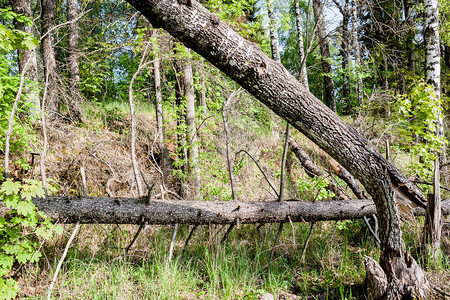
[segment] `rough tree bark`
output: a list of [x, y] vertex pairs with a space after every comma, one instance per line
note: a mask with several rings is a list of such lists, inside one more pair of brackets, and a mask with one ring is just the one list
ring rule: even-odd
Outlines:
[[[219, 201], [175, 200], [168, 201], [154, 200], [148, 202], [145, 198], [101, 197], [64, 197], [33, 198], [33, 203], [50, 218], [58, 223], [103, 224], [142, 224], [143, 220], [148, 224], [172, 225], [177, 223], [188, 225], [210, 224], [263, 223], [270, 223], [289, 222], [289, 218], [294, 222], [340, 220], [361, 218], [377, 212], [373, 201], [369, 199], [346, 201], [320, 201], [312, 202], [293, 199], [282, 201]], [[9, 209], [4, 205], [0, 203], [0, 217], [5, 217]], [[450, 200], [445, 200], [442, 205], [450, 212]], [[424, 216], [424, 209], [416, 209], [413, 214]]]
[[150, 20], [153, 25], [165, 28], [168, 32], [211, 62], [275, 112], [304, 134], [334, 158], [355, 176], [365, 187], [374, 200], [379, 218], [381, 246], [381, 265], [387, 276], [389, 284], [387, 294], [392, 299], [399, 295], [416, 295], [426, 298], [429, 292], [429, 285], [419, 268], [410, 268], [413, 264], [405, 252], [397, 209], [395, 202], [393, 185], [411, 200], [423, 205], [423, 197], [406, 178], [381, 155], [369, 146], [367, 140], [362, 137], [312, 94], [280, 64], [268, 58], [257, 45], [241, 37], [227, 25], [194, 0], [190, 1], [156, 0], [127, 0]]
[[59, 114], [60, 99], [58, 95], [57, 69], [55, 52], [54, 47], [54, 36], [53, 30], [55, 26], [54, 15], [54, 5], [53, 0], [41, 0], [41, 15], [42, 37], [41, 36], [45, 79], [49, 78], [46, 83], [47, 87], [47, 103], [43, 103], [43, 105], [49, 114], [51, 118], [55, 118], [57, 114]]
[[321, 0], [313, 0], [313, 6], [314, 14], [317, 25], [318, 40], [320, 45], [321, 56], [322, 64], [322, 70], [324, 74], [323, 79], [324, 79], [325, 101], [328, 107], [336, 113], [336, 103], [334, 93], [334, 84], [332, 78], [331, 65], [329, 61], [330, 57], [330, 54], [328, 38], [325, 26], [323, 11], [324, 11], [324, 6], [321, 2]]
[[302, 24], [302, 20], [301, 18], [299, 0], [295, 0], [295, 12], [297, 31], [297, 36], [299, 52], [299, 60], [301, 65], [300, 66], [299, 81], [304, 85], [306, 89], [309, 89], [309, 84], [307, 75], [306, 62], [304, 47], [303, 35]]
[[[28, 80], [37, 83], [38, 79], [36, 53], [36, 49], [31, 50], [19, 50], [19, 72], [21, 75], [28, 61], [29, 61], [25, 76]], [[39, 92], [37, 87], [32, 86], [33, 83], [27, 82], [24, 87], [24, 93], [28, 95], [30, 104], [30, 114], [37, 117], [39, 116], [40, 105]], [[32, 19], [32, 13], [30, 4], [30, 0], [13, 0], [11, 2], [13, 11], [18, 14], [23, 15]], [[33, 36], [32, 26], [24, 23], [19, 22], [15, 22], [15, 28], [22, 31], [28, 33]]]
[[68, 50], [67, 67], [69, 78], [69, 94], [68, 109], [70, 118], [77, 123], [82, 123], [81, 112], [81, 95], [79, 92], [79, 82], [80, 78], [79, 71], [79, 48], [78, 46], [79, 34], [77, 18], [78, 16], [78, 0], [67, 0], [67, 10], [68, 32]]
[[[440, 60], [440, 45], [439, 22], [439, 4], [438, 0], [424, 0], [424, 37], [426, 49], [426, 79], [427, 83], [433, 86], [436, 98], [440, 99], [440, 73], [441, 69]], [[442, 221], [441, 208], [440, 179], [440, 151], [436, 155], [434, 165], [433, 188], [434, 195], [429, 200], [427, 206], [427, 212], [425, 224], [424, 241], [430, 245], [434, 254], [440, 247]], [[441, 108], [439, 107], [436, 117], [436, 135], [442, 138], [444, 131]]]

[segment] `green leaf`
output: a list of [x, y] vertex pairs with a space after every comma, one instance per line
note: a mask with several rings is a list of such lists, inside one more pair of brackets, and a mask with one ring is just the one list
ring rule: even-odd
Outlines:
[[16, 210], [17, 208], [17, 213], [23, 215], [23, 216], [27, 216], [31, 214], [35, 211], [36, 208], [34, 204], [28, 201], [20, 201], [17, 205]]
[[13, 180], [11, 179], [7, 179], [1, 186], [0, 192], [4, 192], [7, 195], [18, 194], [21, 187], [21, 184], [18, 182], [13, 182]]

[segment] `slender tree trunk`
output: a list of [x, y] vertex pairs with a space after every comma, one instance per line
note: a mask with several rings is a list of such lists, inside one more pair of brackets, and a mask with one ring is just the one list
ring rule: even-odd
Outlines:
[[408, 66], [411, 72], [415, 73], [415, 53], [413, 49], [414, 29], [411, 13], [411, 7], [410, 0], [403, 0], [404, 11], [405, 17], [405, 22], [407, 27], [407, 35], [406, 48], [408, 59]]
[[320, 46], [322, 65], [322, 70], [324, 74], [323, 78], [324, 80], [325, 98], [325, 102], [328, 107], [336, 113], [336, 103], [334, 93], [334, 84], [332, 78], [332, 72], [331, 65], [329, 61], [330, 57], [330, 54], [328, 38], [325, 26], [323, 11], [324, 11], [324, 7], [321, 2], [321, 0], [313, 0], [313, 7], [315, 18], [317, 25], [318, 41], [319, 39]]
[[269, 19], [269, 23], [270, 41], [272, 53], [272, 57], [275, 61], [279, 62], [281, 61], [279, 49], [279, 44], [278, 27], [276, 23], [276, 19], [274, 13], [274, 11], [272, 5], [271, 0], [266, 0], [267, 2], [267, 7]]
[[430, 287], [422, 271], [406, 253], [403, 244], [397, 208], [395, 203], [393, 186], [411, 200], [416, 201], [422, 205], [420, 193], [404, 176], [381, 155], [368, 146], [368, 142], [314, 96], [280, 64], [268, 58], [257, 45], [241, 37], [222, 21], [194, 0], [190, 1], [185, 4], [170, 0], [127, 0], [153, 22], [153, 26], [162, 26], [171, 34], [204, 57], [291, 124], [328, 153], [354, 175], [365, 187], [374, 200], [379, 217], [381, 248], [381, 265], [387, 276], [389, 285], [387, 289], [388, 297], [392, 299], [397, 296], [411, 296], [415, 291], [418, 298], [428, 298]]
[[296, 18], [297, 34], [298, 45], [299, 51], [298, 56], [299, 54], [300, 67], [299, 80], [308, 90], [309, 88], [309, 84], [307, 75], [306, 62], [306, 56], [304, 48], [302, 22], [300, 11], [300, 7], [299, 2], [301, 0], [295, 0], [295, 14]]
[[[40, 112], [40, 106], [39, 91], [36, 85], [38, 80], [36, 50], [34, 49], [32, 50], [19, 50], [19, 71], [21, 75], [23, 71], [28, 61], [29, 61], [25, 75], [24, 76], [30, 81], [25, 83], [24, 88], [24, 93], [29, 96], [30, 110], [30, 114], [38, 119]], [[23, 15], [32, 19], [32, 13], [30, 4], [30, 0], [13, 0], [11, 2], [13, 10], [15, 13]], [[19, 22], [15, 22], [15, 28], [22, 31], [28, 33], [33, 36], [32, 26]]]
[[48, 76], [47, 87], [47, 102], [45, 107], [51, 118], [55, 118], [58, 113], [59, 115], [60, 99], [58, 95], [57, 69], [55, 52], [54, 47], [54, 34], [53, 30], [55, 26], [54, 15], [54, 5], [53, 0], [41, 0], [41, 8], [42, 44], [44, 70], [44, 74], [47, 79]]
[[[159, 51], [159, 47], [153, 47], [154, 53], [153, 71], [154, 79], [154, 89], [155, 99], [154, 99], [156, 119], [157, 123], [157, 147], [160, 154], [160, 165], [163, 177], [167, 177], [169, 175], [170, 167], [169, 153], [165, 141], [164, 119], [163, 106], [162, 94], [161, 85], [161, 60]], [[158, 34], [157, 30], [153, 30], [152, 34], [154, 39], [158, 41]]]
[[350, 55], [349, 46], [350, 38], [349, 29], [350, 13], [348, 5], [348, 0], [346, 0], [345, 5], [342, 10], [343, 19], [342, 24], [342, 40], [341, 44], [342, 66], [342, 71], [344, 72], [343, 77], [343, 82], [342, 91], [343, 89], [344, 114], [351, 114], [350, 93], [350, 84], [349, 69]]
[[67, 10], [68, 32], [68, 64], [69, 86], [69, 98], [68, 109], [70, 118], [74, 121], [78, 123], [82, 122], [81, 96], [79, 90], [79, 82], [80, 78], [79, 71], [79, 49], [78, 45], [79, 33], [77, 17], [78, 17], [78, 0], [67, 0]]
[[184, 80], [184, 89], [186, 100], [186, 114], [187, 136], [189, 168], [188, 167], [189, 179], [193, 184], [194, 188], [194, 192], [190, 195], [192, 199], [196, 199], [200, 190], [200, 175], [198, 161], [198, 150], [197, 137], [195, 117], [195, 93], [194, 91], [192, 65], [190, 61], [186, 61], [184, 64], [183, 76]]
[[[426, 79], [427, 83], [433, 86], [436, 100], [440, 99], [440, 73], [441, 69], [440, 60], [440, 45], [439, 22], [439, 5], [438, 0], [424, 0], [424, 37], [426, 48]], [[427, 205], [427, 212], [425, 224], [424, 241], [431, 246], [431, 252], [436, 253], [440, 247], [442, 220], [441, 206], [439, 158], [441, 154], [440, 151], [436, 155], [434, 166], [433, 187], [434, 193], [433, 197], [430, 197]], [[439, 106], [436, 117], [436, 136], [443, 137], [444, 131], [442, 115], [442, 110]]]
[[358, 104], [361, 104], [363, 100], [363, 89], [362, 72], [362, 68], [361, 70], [362, 64], [360, 50], [359, 36], [358, 23], [358, 0], [353, 0], [352, 11], [352, 38], [353, 50], [355, 61], [355, 69], [357, 81], [357, 100]]
[[203, 118], [205, 118], [207, 114], [206, 94], [206, 86], [205, 82], [206, 82], [205, 76], [203, 76], [204, 67], [202, 63], [199, 72], [200, 82], [201, 86], [200, 97], [199, 101], [201, 113]]
[[[185, 127], [186, 118], [185, 117], [186, 108], [184, 99], [185, 93], [183, 66], [183, 61], [180, 57], [176, 57], [174, 63], [174, 69], [176, 74], [175, 95], [175, 102], [177, 110], [176, 123], [176, 133], [177, 155], [178, 159], [174, 164], [176, 168], [185, 174], [189, 171], [187, 166], [184, 162], [188, 159], [186, 134]], [[183, 197], [189, 196], [189, 192], [187, 184], [185, 180], [179, 177], [180, 188], [179, 189], [179, 194]], [[177, 54], [176, 49], [174, 49], [174, 53]]]

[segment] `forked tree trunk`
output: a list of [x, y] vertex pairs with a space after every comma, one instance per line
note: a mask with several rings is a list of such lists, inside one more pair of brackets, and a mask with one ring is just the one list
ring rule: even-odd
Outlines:
[[332, 72], [331, 65], [329, 61], [330, 57], [330, 54], [328, 38], [325, 26], [324, 15], [323, 16], [324, 8], [324, 4], [321, 3], [321, 0], [313, 0], [313, 6], [314, 14], [317, 25], [318, 40], [320, 47], [322, 66], [325, 93], [325, 101], [328, 107], [336, 113], [336, 103], [334, 93], [334, 84], [332, 78]]
[[43, 59], [44, 67], [45, 83], [47, 86], [47, 98], [46, 96], [47, 103], [43, 103], [43, 105], [52, 119], [59, 113], [60, 99], [58, 95], [57, 69], [55, 52], [54, 47], [54, 33], [53, 31], [55, 26], [54, 15], [54, 5], [53, 0], [41, 0], [41, 8], [42, 44]]
[[[28, 95], [30, 104], [30, 114], [36, 117], [38, 117], [40, 113], [40, 105], [39, 92], [38, 87], [33, 85], [37, 84], [38, 78], [37, 68], [36, 49], [31, 50], [19, 50], [19, 71], [21, 75], [28, 61], [28, 66], [26, 71], [25, 76], [30, 82], [26, 82], [24, 86], [24, 93]], [[30, 4], [30, 0], [11, 0], [12, 7], [14, 12], [30, 18], [32, 19], [32, 13]], [[23, 31], [33, 36], [32, 26], [24, 23], [19, 22], [15, 22], [15, 28], [19, 30]]]
[[[426, 79], [427, 83], [433, 86], [437, 101], [440, 97], [440, 73], [441, 69], [440, 62], [440, 45], [439, 22], [439, 4], [438, 0], [424, 0], [424, 37], [426, 48]], [[425, 225], [424, 242], [430, 244], [432, 252], [436, 253], [440, 247], [441, 231], [442, 222], [441, 207], [440, 180], [440, 172], [439, 163], [441, 154], [440, 151], [436, 155], [434, 166], [433, 186], [434, 196], [429, 198]], [[436, 117], [436, 136], [443, 137], [444, 131], [441, 107], [439, 107]]]
[[78, 14], [78, 0], [67, 0], [67, 9], [68, 31], [68, 56], [67, 61], [68, 65], [69, 85], [69, 94], [68, 109], [70, 118], [75, 122], [80, 123], [82, 122], [81, 113], [82, 113], [81, 104], [81, 95], [79, 91], [79, 82], [80, 78], [79, 71], [79, 50], [78, 43], [79, 37], [78, 20], [77, 22]]
[[412, 200], [420, 202], [420, 195], [411, 183], [381, 155], [369, 146], [367, 140], [361, 136], [314, 96], [293, 76], [280, 64], [268, 58], [257, 45], [241, 37], [227, 25], [194, 0], [190, 1], [154, 0], [127, 0], [150, 20], [153, 25], [162, 27], [189, 47], [204, 57], [291, 124], [333, 157], [356, 177], [362, 183], [373, 198], [378, 212], [381, 244], [381, 265], [388, 278], [388, 292], [391, 299], [398, 295], [410, 295], [414, 292], [425, 299], [428, 295], [429, 287], [420, 268], [409, 268], [414, 264], [405, 253], [392, 184]]

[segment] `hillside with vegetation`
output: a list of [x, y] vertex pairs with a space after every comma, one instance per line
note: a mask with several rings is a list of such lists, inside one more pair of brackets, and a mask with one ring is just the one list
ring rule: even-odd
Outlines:
[[[0, 200], [0, 299], [393, 299], [396, 280], [408, 277], [401, 268], [392, 274], [385, 268], [392, 240], [401, 240], [398, 256], [404, 256], [418, 285], [423, 270], [427, 297], [446, 300], [450, 295], [450, 233], [448, 204], [450, 171], [447, 159], [450, 54], [448, 2], [440, 1], [438, 10], [430, 10], [436, 0], [414, 1], [280, 1], [252, 0], [172, 1], [183, 11], [197, 8], [198, 14], [152, 16], [169, 1], [141, 1], [92, 1], [14, 0], [0, 2]], [[288, 214], [282, 224], [265, 221], [244, 225], [239, 218], [228, 224], [178, 224], [176, 216], [170, 225], [147, 224], [144, 215], [138, 224], [87, 222], [72, 222], [54, 217], [55, 211], [39, 211], [37, 198], [50, 203], [54, 197], [68, 197], [66, 202], [113, 198], [119, 208], [128, 197], [145, 208], [156, 202], [187, 200], [220, 203], [259, 202], [328, 202], [374, 199], [377, 212], [358, 218], [331, 218], [327, 221], [311, 220], [308, 216], [292, 221]], [[386, 182], [364, 177], [366, 166], [379, 163], [389, 183], [387, 199], [396, 202], [380, 212], [380, 194], [369, 182]], [[328, 142], [327, 136], [341, 130], [359, 139], [352, 145]], [[262, 62], [240, 74], [226, 72], [240, 68], [239, 53], [253, 53], [242, 65], [251, 67], [253, 55]], [[407, 290], [407, 279], [397, 295], [420, 297], [423, 290]], [[203, 41], [226, 36], [214, 54]], [[370, 257], [387, 279], [374, 283]], [[204, 17], [212, 27], [188, 29]], [[376, 157], [361, 156], [358, 149], [366, 149]], [[399, 236], [391, 236], [397, 223], [401, 229]], [[227, 27], [238, 33], [242, 40], [235, 37]], [[270, 90], [271, 81], [280, 89]], [[199, 31], [205, 40], [196, 40]]]

